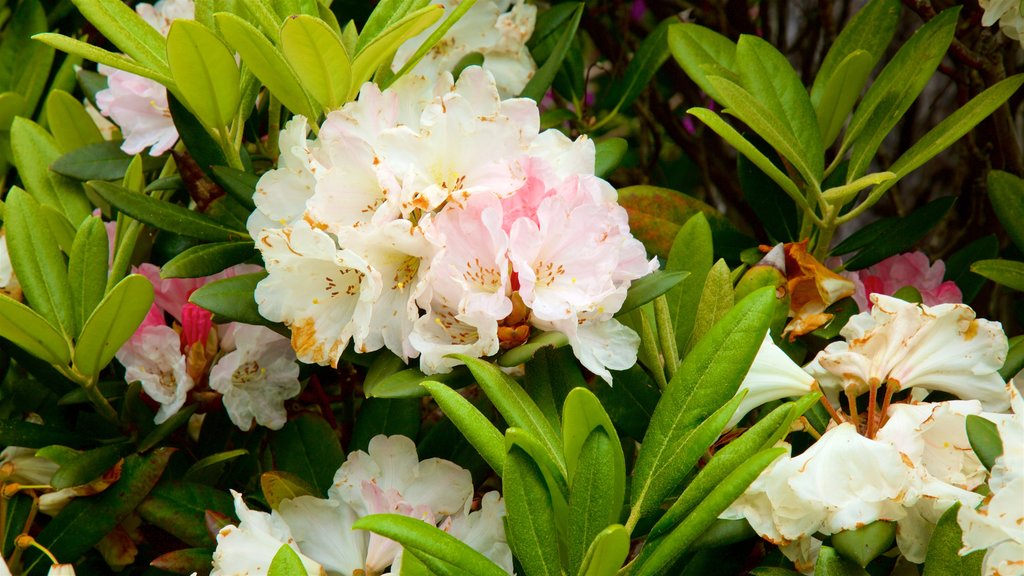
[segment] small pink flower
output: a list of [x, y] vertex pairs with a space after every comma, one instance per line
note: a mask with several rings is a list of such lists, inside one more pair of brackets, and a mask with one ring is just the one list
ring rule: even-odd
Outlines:
[[922, 296], [923, 304], [930, 306], [962, 303], [962, 293], [953, 281], [943, 281], [945, 265], [940, 259], [931, 265], [926, 254], [918, 251], [893, 256], [865, 269], [843, 275], [854, 282], [856, 290], [853, 296], [861, 312], [870, 310], [871, 306], [869, 299], [871, 294], [893, 295], [902, 288], [910, 286], [916, 289]]

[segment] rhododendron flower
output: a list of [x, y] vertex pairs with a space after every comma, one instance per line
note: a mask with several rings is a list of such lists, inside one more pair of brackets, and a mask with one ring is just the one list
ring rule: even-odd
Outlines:
[[[795, 243], [784, 244], [785, 260], [785, 272], [787, 279], [787, 291], [790, 297], [790, 310], [789, 315], [792, 319], [787, 325], [783, 333], [792, 339], [809, 333], [826, 324], [833, 318], [824, 310], [841, 299], [852, 295], [855, 289], [854, 284], [849, 280], [837, 274], [816, 259], [806, 251], [807, 240]], [[769, 252], [768, 247], [762, 246], [762, 251]]]
[[1004, 34], [1024, 46], [1024, 9], [1021, 5], [1020, 0], [979, 0], [979, 5], [984, 11], [981, 24], [987, 27], [998, 22], [1001, 30]]
[[635, 363], [639, 337], [615, 319], [631, 282], [658, 267], [629, 231], [626, 213], [617, 203], [615, 189], [594, 175], [595, 145], [584, 136], [574, 141], [555, 131], [540, 132], [537, 105], [529, 99], [501, 100], [492, 75], [478, 67], [469, 67], [456, 82], [446, 73], [430, 88], [421, 77], [407, 76], [384, 91], [369, 83], [362, 88], [359, 99], [328, 115], [316, 140], [308, 140], [305, 119], [294, 119], [282, 133], [280, 165], [259, 180], [248, 228], [262, 252], [269, 276], [255, 290], [261, 315], [291, 327], [293, 347], [302, 361], [336, 365], [346, 345], [361, 353], [386, 348], [404, 360], [420, 357], [420, 369], [429, 374], [447, 371], [460, 362], [448, 355], [488, 356], [526, 341], [532, 328], [564, 333], [583, 366], [610, 382], [610, 370], [623, 370]]
[[843, 274], [855, 283], [856, 290], [853, 296], [861, 312], [870, 310], [871, 304], [868, 298], [875, 293], [892, 296], [903, 287], [913, 287], [921, 294], [923, 304], [930, 306], [945, 304], [962, 303], [962, 293], [953, 281], [943, 281], [946, 265], [939, 259], [934, 264], [930, 264], [928, 256], [921, 252], [911, 252], [892, 256], [868, 268]]
[[[410, 74], [421, 75], [432, 81], [446, 72], [452, 72], [462, 59], [471, 54], [479, 54], [483, 57], [482, 67], [493, 74], [502, 98], [517, 96], [537, 70], [526, 44], [533, 33], [537, 8], [523, 0], [479, 0], [453, 25], [445, 35], [411, 70]], [[403, 67], [421, 45], [460, 3], [460, 0], [440, 0], [446, 11], [445, 16], [432, 26], [403, 44], [396, 52], [391, 69], [397, 71]]]
[[186, 356], [182, 354], [180, 335], [172, 328], [166, 325], [159, 310], [154, 307], [130, 339], [116, 352], [116, 358], [125, 368], [125, 381], [130, 382], [139, 381], [147, 395], [161, 405], [154, 419], [156, 423], [162, 423], [177, 412], [185, 403], [188, 391], [196, 384], [187, 371]]
[[999, 323], [976, 318], [972, 308], [961, 304], [945, 304], [933, 307], [911, 303], [875, 293], [871, 298], [875, 305], [870, 312], [854, 315], [840, 333], [846, 340], [829, 344], [806, 368], [834, 401], [841, 389], [851, 397], [885, 385], [888, 394], [915, 387], [931, 391], [943, 391], [964, 399], [978, 399], [986, 410], [1001, 411], [1009, 407], [1003, 379], [997, 371], [1004, 363], [1009, 345]]
[[755, 408], [775, 400], [808, 394], [812, 391], [816, 380], [790, 359], [782, 349], [775, 345], [769, 333], [767, 333], [748, 371], [737, 392], [748, 391], [726, 427], [731, 429], [747, 414]]
[[213, 556], [213, 569], [210, 576], [234, 576], [243, 574], [249, 576], [265, 576], [274, 557], [282, 545], [288, 544], [296, 551], [308, 576], [321, 576], [325, 574], [322, 567], [316, 562], [302, 554], [295, 542], [289, 527], [277, 512], [266, 513], [249, 509], [244, 502], [241, 494], [232, 490], [235, 504], [235, 512], [240, 521], [238, 525], [230, 525], [221, 529], [217, 536], [217, 546]]
[[36, 456], [37, 449], [14, 446], [9, 446], [0, 451], [0, 474], [5, 482], [11, 482], [30, 485], [49, 485], [53, 475], [58, 470], [59, 465], [49, 460]]
[[11, 262], [6, 240], [6, 230], [0, 227], [0, 293], [16, 300], [21, 300], [22, 292]]
[[[177, 141], [178, 134], [170, 114], [166, 88], [156, 81], [100, 64], [97, 70], [108, 78], [108, 87], [96, 93], [96, 104], [101, 113], [119, 126], [125, 139], [121, 147], [124, 152], [131, 155], [137, 154], [149, 147], [151, 156], [159, 156], [171, 148]], [[195, 7], [192, 0], [161, 0], [152, 5], [140, 2], [136, 7], [137, 13], [165, 37], [174, 19], [194, 19]]]

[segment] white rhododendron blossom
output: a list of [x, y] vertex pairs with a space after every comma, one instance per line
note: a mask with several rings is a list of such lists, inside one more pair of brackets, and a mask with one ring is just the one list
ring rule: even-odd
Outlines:
[[982, 25], [987, 27], [998, 23], [1002, 32], [1010, 38], [1024, 45], [1024, 7], [1019, 0], [979, 0], [979, 5], [984, 11], [981, 22]]
[[[372, 533], [351, 528], [363, 516], [381, 513], [403, 514], [436, 525], [477, 550], [511, 573], [512, 557], [504, 537], [504, 506], [497, 491], [485, 494], [479, 510], [470, 512], [473, 490], [470, 472], [448, 461], [435, 458], [419, 461], [414, 443], [408, 437], [379, 435], [370, 440], [368, 452], [353, 451], [338, 471], [326, 499], [307, 496], [284, 500], [272, 514], [248, 511], [236, 493], [236, 505], [243, 523], [220, 530], [213, 576], [241, 573], [259, 575], [264, 557], [271, 558], [281, 544], [287, 543], [299, 552], [311, 574], [321, 567], [328, 575], [383, 574], [390, 566], [395, 574], [401, 551], [398, 543]], [[259, 552], [247, 550], [246, 546], [264, 546]]]
[[1024, 400], [1011, 382], [1007, 387], [1012, 396], [1013, 415], [985, 415], [985, 417], [996, 422], [1003, 448], [1003, 454], [995, 459], [989, 482], [991, 492], [979, 506], [963, 506], [958, 512], [957, 520], [963, 531], [963, 547], [960, 554], [986, 549], [982, 572], [984, 576], [1018, 576], [1024, 573], [1024, 502], [1021, 497], [1024, 492]]
[[[482, 57], [482, 66], [494, 76], [499, 94], [505, 99], [518, 95], [535, 73], [536, 66], [526, 45], [534, 30], [537, 8], [523, 0], [479, 0], [452, 26], [441, 40], [411, 69], [410, 73], [423, 76], [432, 81], [446, 72], [453, 72], [462, 59], [474, 53]], [[392, 70], [397, 72], [407, 63], [421, 45], [462, 2], [458, 0], [440, 0], [446, 13], [437, 23], [406, 42], [399, 48], [392, 63]]]
[[841, 390], [848, 395], [858, 395], [875, 388], [886, 387], [892, 392], [918, 387], [924, 390], [945, 392], [963, 399], [977, 399], [987, 411], [1005, 411], [1009, 406], [1004, 381], [997, 371], [1004, 363], [1009, 346], [1000, 323], [976, 318], [972, 308], [961, 304], [946, 304], [930, 307], [874, 293], [870, 298], [874, 304], [871, 311], [853, 316], [840, 333], [847, 341], [831, 342], [806, 368], [833, 401]]
[[161, 405], [154, 419], [156, 423], [162, 423], [181, 409], [185, 402], [189, 391], [195, 386], [195, 382], [187, 370], [186, 355], [181, 352], [181, 337], [174, 329], [164, 323], [162, 312], [155, 306], [127, 343], [122, 346], [116, 354], [116, 358], [125, 368], [125, 381], [130, 382], [139, 381], [146, 394]]
[[[151, 156], [159, 156], [168, 150], [177, 142], [178, 134], [170, 114], [166, 87], [153, 80], [101, 64], [97, 70], [108, 78], [108, 87], [96, 93], [96, 104], [103, 116], [110, 118], [120, 129], [125, 139], [121, 149], [126, 153], [132, 155], [140, 153], [148, 147]], [[195, 8], [193, 0], [161, 0], [153, 4], [140, 3], [136, 7], [137, 13], [149, 24], [166, 37], [173, 21], [177, 19], [194, 19]]]
[[729, 422], [727, 428], [735, 427], [751, 410], [772, 401], [797, 396], [802, 396], [811, 392], [816, 380], [788, 357], [785, 352], [773, 342], [770, 333], [766, 333], [765, 337], [744, 379], [740, 384], [737, 395], [746, 389], [747, 393]]
[[647, 260], [643, 245], [630, 234], [625, 210], [617, 204], [615, 189], [594, 175], [595, 147], [585, 136], [573, 141], [553, 129], [540, 133], [537, 105], [530, 99], [501, 99], [492, 74], [478, 67], [468, 67], [456, 84], [447, 72], [432, 86], [419, 76], [407, 76], [382, 93], [376, 85], [364, 84], [359, 100], [327, 115], [317, 140], [308, 140], [306, 119], [294, 118], [281, 133], [279, 165], [260, 179], [254, 197], [257, 208], [247, 223], [270, 273], [254, 292], [262, 316], [289, 325], [297, 357], [304, 362], [335, 365], [348, 344], [360, 353], [386, 348], [404, 360], [420, 358], [420, 369], [429, 374], [450, 371], [460, 361], [446, 356], [457, 353], [483, 358], [525, 342], [532, 328], [563, 333], [583, 366], [610, 382], [611, 372], [634, 365], [640, 338], [614, 318], [632, 282], [657, 268], [656, 260]]

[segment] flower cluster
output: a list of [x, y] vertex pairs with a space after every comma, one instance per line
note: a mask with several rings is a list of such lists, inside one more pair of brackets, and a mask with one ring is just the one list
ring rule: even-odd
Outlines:
[[470, 511], [473, 500], [472, 480], [468, 471], [448, 461], [436, 458], [419, 461], [414, 443], [408, 437], [379, 435], [370, 440], [367, 452], [352, 452], [337, 472], [326, 499], [303, 496], [282, 501], [271, 513], [249, 510], [239, 493], [234, 492], [236, 512], [241, 523], [223, 528], [218, 535], [212, 576], [264, 573], [280, 546], [288, 544], [299, 554], [307, 574], [314, 576], [324, 573], [346, 576], [361, 574], [382, 574], [390, 565], [392, 574], [400, 574], [402, 548], [399, 544], [378, 535], [351, 529], [357, 519], [371, 514], [386, 513], [407, 515], [440, 527], [490, 559], [507, 572], [512, 574], [512, 554], [506, 542], [503, 522], [504, 504], [497, 491], [483, 495], [479, 510]]
[[1019, 0], [979, 0], [979, 5], [984, 11], [981, 23], [987, 27], [998, 22], [1003, 33], [1010, 38], [1019, 42], [1024, 46], [1024, 7]]
[[455, 82], [447, 72], [433, 86], [420, 76], [407, 76], [383, 93], [373, 84], [365, 84], [358, 100], [328, 115], [315, 141], [307, 140], [306, 120], [298, 116], [281, 133], [279, 166], [261, 177], [254, 197], [257, 207], [247, 224], [263, 255], [269, 276], [258, 284], [255, 295], [263, 317], [288, 324], [299, 360], [334, 365], [349, 342], [360, 353], [386, 348], [405, 360], [418, 356], [424, 373], [447, 372], [458, 362], [448, 354], [488, 356], [525, 341], [531, 328], [564, 333], [584, 367], [610, 381], [609, 369], [624, 369], [634, 364], [639, 337], [614, 319], [631, 282], [657, 268], [629, 231], [626, 212], [617, 204], [615, 189], [594, 175], [595, 149], [589, 138], [569, 139], [555, 130], [540, 132], [537, 105], [529, 99], [500, 99], [492, 74], [472, 66]]
[[842, 274], [854, 283], [856, 290], [853, 295], [861, 313], [870, 310], [871, 304], [868, 298], [875, 293], [891, 296], [906, 287], [914, 288], [921, 296], [921, 301], [928, 306], [962, 303], [962, 295], [958, 286], [952, 281], [943, 281], [945, 274], [945, 264], [940, 260], [932, 264], [923, 252], [912, 252], [892, 256], [868, 268]]
[[[265, 327], [236, 323], [214, 326], [211, 313], [187, 301], [189, 295], [205, 283], [259, 268], [240, 264], [214, 276], [194, 279], [161, 279], [158, 267], [144, 263], [138, 270], [154, 284], [155, 301], [147, 316], [128, 342], [117, 353], [117, 358], [125, 368], [125, 380], [139, 381], [147, 395], [160, 405], [155, 420], [158, 424], [179, 411], [193, 390], [206, 384], [220, 394], [231, 421], [242, 430], [249, 430], [254, 420], [267, 428], [280, 429], [287, 418], [282, 402], [299, 394], [301, 386], [298, 379], [299, 368], [287, 339]], [[167, 325], [165, 314], [173, 320], [174, 327]]]

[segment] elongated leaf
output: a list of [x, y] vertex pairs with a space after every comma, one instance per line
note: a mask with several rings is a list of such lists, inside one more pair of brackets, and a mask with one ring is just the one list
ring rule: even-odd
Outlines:
[[869, 187], [878, 185], [893, 179], [897, 176], [891, 172], [881, 172], [866, 175], [854, 181], [844, 185], [831, 188], [823, 192], [824, 199], [834, 206], [841, 206], [852, 200], [863, 190]]
[[192, 20], [178, 19], [173, 22], [167, 36], [167, 60], [181, 96], [198, 118], [213, 131], [229, 126], [233, 118], [241, 96], [239, 89], [239, 71], [232, 54], [220, 38], [203, 25]]
[[504, 473], [505, 444], [501, 432], [474, 406], [465, 397], [441, 383], [429, 381], [421, 383], [422, 387], [428, 390], [443, 412], [454, 424], [487, 463], [500, 477]]
[[724, 102], [714, 86], [708, 79], [709, 75], [720, 76], [737, 75], [733, 71], [735, 62], [736, 44], [724, 36], [708, 28], [695, 24], [684, 23], [670, 26], [668, 33], [668, 43], [671, 52], [676, 61], [693, 81], [706, 93], [718, 102]]
[[[872, 68], [877, 60], [865, 50], [855, 50], [849, 54], [839, 64], [817, 95], [813, 91], [811, 97], [814, 104], [823, 145], [826, 148], [832, 145], [844, 125], [866, 82]], [[819, 85], [816, 78], [815, 86]]]
[[367, 397], [384, 398], [418, 398], [426, 395], [426, 391], [421, 386], [422, 382], [431, 381], [440, 382], [451, 388], [462, 388], [474, 382], [468, 371], [463, 367], [458, 367], [449, 373], [441, 374], [426, 375], [419, 370], [412, 368], [400, 371], [364, 386], [364, 393]]
[[656, 271], [631, 283], [624, 301], [616, 316], [620, 316], [637, 308], [676, 288], [690, 273], [685, 270], [678, 270], [674, 271]]
[[147, 314], [154, 299], [153, 286], [147, 278], [141, 275], [132, 274], [123, 279], [106, 295], [86, 322], [76, 344], [74, 355], [74, 365], [81, 373], [95, 377], [112, 360], [116, 352], [133, 334]]
[[[870, 59], [867, 69], [871, 71], [883, 55], [892, 39], [900, 17], [901, 3], [897, 0], [871, 0], [849, 20], [831, 46], [820, 67], [811, 90], [811, 100], [818, 109], [829, 86], [835, 83], [834, 77], [841, 74], [840, 69], [853, 53], [861, 51], [869, 55]], [[848, 86], [855, 95], [860, 93], [863, 83], [858, 86], [851, 84]]]
[[971, 271], [997, 283], [1018, 291], [1024, 291], [1024, 262], [1013, 261], [1002, 259], [979, 260], [970, 266]]
[[345, 459], [336, 433], [323, 418], [306, 413], [289, 422], [271, 437], [271, 448], [274, 458], [275, 468], [294, 474], [315, 488], [321, 497], [333, 483], [334, 474]]
[[81, 103], [71, 95], [61, 90], [54, 90], [48, 96], [46, 106], [47, 123], [53, 134], [55, 140], [63, 152], [68, 152], [86, 145], [102, 142], [103, 138], [95, 124]]
[[231, 266], [245, 262], [253, 258], [256, 252], [254, 244], [250, 242], [218, 242], [194, 246], [180, 253], [161, 267], [161, 278], [197, 278], [215, 274]]
[[90, 315], [103, 298], [107, 280], [107, 270], [109, 259], [109, 242], [106, 228], [101, 219], [97, 217], [89, 217], [79, 228], [74, 240], [69, 260], [68, 277], [74, 309], [76, 333], [80, 333]]
[[249, 451], [245, 449], [235, 449], [212, 454], [197, 461], [188, 468], [183, 476], [184, 480], [192, 482], [204, 482], [211, 483], [222, 471], [225, 464], [231, 461], [248, 455]]
[[[156, 484], [174, 450], [167, 448], [160, 448], [147, 455], [132, 455], [125, 458], [120, 479], [103, 493], [89, 498], [77, 498], [71, 502], [39, 532], [36, 539], [59, 558], [80, 558], [134, 510]], [[45, 574], [50, 564], [49, 560], [39, 552], [27, 551], [25, 565], [29, 574]]]
[[576, 32], [585, 7], [584, 3], [578, 3], [571, 17], [565, 21], [557, 41], [550, 54], [518, 96], [532, 99], [539, 102], [550, 86], [561, 67]]
[[210, 510], [229, 517], [235, 516], [231, 496], [226, 492], [207, 485], [192, 482], [174, 481], [159, 483], [138, 508], [139, 515], [148, 523], [159, 527], [190, 546], [198, 547], [215, 545], [215, 540], [207, 528], [205, 520], [205, 511]]
[[847, 529], [832, 535], [831, 544], [840, 555], [862, 567], [866, 566], [877, 557], [891, 548], [895, 541], [896, 531], [895, 522], [879, 520], [853, 529]]
[[[5, 338], [34, 356], [50, 364], [61, 366], [66, 365], [70, 360], [71, 353], [68, 342], [58, 329], [52, 326], [48, 320], [27, 306], [0, 293], [0, 337]], [[9, 443], [9, 445], [24, 446], [21, 444]]]
[[320, 19], [305, 15], [299, 15], [286, 20], [281, 30], [281, 47], [284, 57], [302, 83], [307, 93], [318, 102], [325, 112], [339, 108], [346, 102], [351, 86], [352, 73], [350, 59], [338, 35], [325, 23]]
[[112, 183], [100, 181], [90, 181], [87, 185], [95, 191], [98, 195], [120, 211], [135, 219], [160, 229], [189, 237], [212, 242], [219, 242], [248, 239], [248, 234], [244, 231], [230, 229], [206, 216], [180, 206], [131, 191]]
[[544, 448], [548, 455], [557, 465], [563, 476], [565, 476], [565, 461], [559, 436], [533, 400], [526, 394], [522, 387], [494, 365], [484, 360], [463, 355], [454, 355], [466, 364], [482, 389], [510, 426], [522, 428], [535, 437]]
[[617, 168], [628, 149], [628, 142], [621, 138], [606, 138], [595, 144], [596, 155], [595, 164], [595, 175], [604, 179]]
[[880, 144], [910, 107], [934, 72], [944, 56], [953, 37], [959, 11], [959, 6], [944, 11], [921, 27], [900, 49], [878, 76], [855, 111], [844, 139], [844, 148], [853, 146], [846, 180], [852, 181], [863, 175], [877, 151]]
[[281, 53], [254, 27], [234, 14], [226, 13], [216, 13], [215, 18], [218, 28], [228, 44], [240, 54], [243, 62], [283, 105], [294, 113], [315, 119], [318, 115], [302, 87], [299, 79], [288, 65]]
[[827, 546], [822, 546], [819, 551], [818, 558], [815, 565], [814, 576], [868, 576], [868, 572], [853, 562], [843, 558], [838, 554], [834, 548]]
[[189, 301], [198, 305], [212, 312], [223, 321], [235, 321], [258, 325], [265, 325], [274, 328], [280, 328], [280, 326], [267, 320], [260, 315], [253, 294], [257, 283], [267, 276], [265, 272], [240, 275], [212, 282], [199, 288], [189, 297]]
[[724, 260], [718, 260], [711, 268], [706, 277], [688, 343], [683, 351], [684, 355], [689, 352], [712, 327], [716, 323], [734, 306], [734, 293], [729, 269]]
[[753, 292], [741, 301], [699, 341], [690, 354], [686, 356], [663, 394], [643, 442], [634, 470], [631, 499], [635, 514], [642, 516], [654, 510], [685, 476], [696, 459], [690, 457], [684, 458], [691, 466], [667, 465], [678, 460], [681, 453], [695, 448], [702, 452], [705, 447], [696, 447], [686, 441], [702, 423], [732, 397], [753, 360], [768, 329], [776, 306], [774, 287], [765, 287]]
[[971, 446], [977, 456], [986, 469], [991, 470], [997, 458], [1003, 454], [1004, 448], [997, 426], [991, 421], [983, 417], [975, 415], [969, 415], [966, 419], [966, 429]]
[[[947, 196], [935, 200], [904, 217], [887, 221], [886, 225], [873, 232], [879, 234], [866, 247], [846, 262], [846, 270], [859, 270], [872, 265], [890, 256], [907, 251], [939, 223], [946, 215], [956, 201], [956, 196]], [[869, 232], [867, 227], [860, 232]]]
[[676, 339], [677, 350], [686, 350], [697, 318], [697, 312], [704, 284], [713, 262], [713, 243], [711, 230], [703, 214], [698, 214], [691, 217], [678, 232], [672, 246], [666, 266], [667, 270], [689, 273], [681, 283], [667, 292], [666, 297]]
[[[154, 447], [172, 433], [186, 424], [198, 408], [197, 403], [184, 407], [164, 421], [154, 427], [144, 436], [139, 441], [137, 447], [137, 452], [142, 453], [148, 451]], [[130, 398], [130, 395], [125, 395]]]
[[[613, 440], [602, 426], [593, 428], [579, 448], [577, 458], [570, 480], [567, 544], [570, 569], [575, 569], [582, 565], [585, 554], [591, 542], [603, 530], [618, 521], [625, 487], [624, 460], [620, 470], [618, 464], [623, 458], [617, 437]], [[617, 463], [611, 467], [607, 465], [609, 461]]]
[[460, 574], [470, 574], [482, 576], [501, 576], [507, 573], [482, 554], [456, 538], [432, 525], [415, 518], [398, 514], [372, 514], [361, 518], [352, 525], [355, 530], [367, 530], [399, 542], [407, 551], [414, 550], [424, 555], [439, 559], [452, 566]]
[[540, 350], [546, 348], [551, 348], [556, 349], [568, 345], [568, 340], [566, 336], [559, 332], [543, 332], [530, 338], [526, 343], [514, 348], [503, 354], [497, 360], [497, 365], [504, 367], [508, 367], [517, 366], [530, 360]]
[[68, 462], [63, 463], [51, 479], [50, 483], [56, 490], [85, 485], [98, 478], [114, 466], [121, 458], [125, 454], [130, 451], [130, 446], [123, 444], [114, 444], [93, 449], [77, 455]]
[[80, 187], [67, 185], [58, 176], [50, 172], [49, 165], [61, 155], [56, 142], [51, 135], [40, 126], [28, 119], [19, 117], [14, 120], [11, 127], [11, 149], [13, 161], [25, 188], [39, 204], [47, 205], [61, 212], [75, 227], [91, 212], [91, 207]]
[[613, 372], [614, 386], [596, 386], [595, 393], [601, 401], [618, 430], [637, 440], [642, 439], [660, 396], [656, 386], [650, 377], [638, 364], [626, 371]]
[[170, 76], [169, 69], [162, 73], [140, 64], [131, 58], [123, 54], [111, 52], [79, 40], [55, 33], [43, 33], [34, 35], [33, 39], [40, 41], [57, 49], [89, 60], [154, 80], [166, 86], [174, 87], [174, 83]]
[[624, 490], [625, 474], [625, 462], [622, 456], [622, 449], [618, 439], [618, 433], [598, 398], [586, 388], [580, 387], [571, 390], [566, 398], [563, 409], [562, 430], [563, 447], [570, 481], [576, 474], [576, 465], [586, 442], [594, 430], [603, 429], [611, 446], [611, 454], [604, 462], [611, 465], [610, 474], [620, 482], [615, 490]]
[[1007, 172], [992, 169], [987, 176], [988, 193], [989, 199], [998, 218], [1018, 249], [1024, 252], [1024, 179]]
[[253, 196], [259, 177], [253, 174], [222, 166], [212, 166], [213, 178], [220, 184], [231, 197], [250, 210], [254, 210], [255, 206]]
[[407, 40], [419, 34], [439, 20], [444, 13], [444, 6], [437, 4], [425, 6], [410, 13], [394, 24], [388, 27], [384, 32], [377, 36], [357, 52], [352, 61], [352, 80], [348, 100], [354, 99], [363, 83], [369, 80], [378, 69], [393, 56], [394, 52]]
[[963, 543], [963, 532], [957, 520], [958, 512], [961, 506], [961, 502], [955, 502], [940, 518], [929, 540], [927, 553], [922, 576], [972, 576], [982, 573], [981, 567], [985, 552], [979, 550], [962, 557], [958, 552]]
[[669, 57], [668, 32], [671, 24], [678, 20], [674, 18], [667, 18], [660, 23], [643, 40], [633, 56], [622, 78], [609, 85], [607, 89], [607, 100], [612, 114], [629, 106], [649, 84], [654, 75]]
[[15, 186], [9, 191], [5, 205], [5, 226], [7, 230], [7, 243], [12, 263], [26, 297], [32, 307], [52, 325], [71, 337], [74, 325], [72, 300], [63, 257], [51, 230], [41, 216], [39, 204], [25, 192]]
[[7, 446], [17, 446], [29, 448], [40, 448], [52, 445], [60, 445], [72, 447], [79, 447], [90, 440], [78, 434], [53, 426], [18, 420], [0, 419], [0, 444]]
[[359, 35], [355, 50], [349, 52], [354, 54], [362, 50], [373, 40], [386, 30], [394, 26], [410, 13], [420, 9], [427, 2], [423, 0], [381, 0], [369, 15], [365, 22]]
[[616, 524], [605, 529], [596, 536], [590, 546], [578, 573], [581, 576], [613, 576], [623, 564], [630, 551], [630, 539], [629, 534], [622, 525]]
[[503, 490], [507, 513], [507, 535], [509, 545], [527, 574], [545, 576], [560, 576], [562, 572], [553, 501], [540, 468], [523, 449], [515, 445], [510, 445], [506, 454], [503, 481]]
[[75, 5], [84, 17], [92, 24], [108, 39], [123, 52], [143, 65], [166, 76], [170, 76], [164, 48], [165, 42], [159, 31], [142, 19], [133, 9], [122, 3], [114, 3], [101, 0], [76, 0]]
[[150, 566], [173, 573], [187, 576], [210, 568], [213, 561], [214, 548], [183, 548], [178, 550], [160, 555], [150, 562]]
[[986, 279], [970, 271], [970, 265], [980, 260], [996, 258], [999, 252], [999, 241], [993, 233], [982, 237], [962, 247], [946, 259], [946, 271], [944, 280], [953, 281], [961, 290], [964, 304], [971, 304], [985, 283]]
[[[124, 177], [133, 160], [132, 156], [128, 155], [121, 150], [122, 140], [93, 143], [70, 151], [56, 159], [50, 166], [53, 171], [73, 179], [84, 181], [91, 180], [119, 180]], [[148, 156], [142, 157], [144, 171], [158, 169], [164, 160]]]
[[368, 447], [372, 439], [379, 435], [398, 435], [414, 438], [418, 436], [420, 425], [420, 402], [418, 398], [367, 398], [362, 403], [352, 431], [352, 436], [348, 445], [349, 450], [353, 451], [357, 450], [368, 451]]
[[316, 489], [296, 475], [278, 470], [263, 473], [260, 477], [260, 483], [264, 498], [272, 509], [277, 509], [282, 501], [303, 496], [315, 496]]

